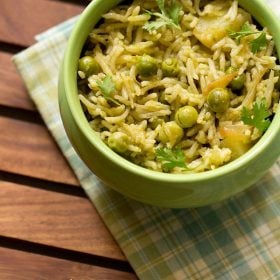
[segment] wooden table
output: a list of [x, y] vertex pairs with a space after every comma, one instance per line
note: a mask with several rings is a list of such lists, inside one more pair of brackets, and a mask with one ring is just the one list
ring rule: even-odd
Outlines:
[[34, 35], [81, 12], [88, 1], [28, 0], [0, 0], [0, 187], [0, 280], [11, 279], [15, 280], [22, 279], [63, 279], [67, 280], [106, 279], [136, 279], [135, 274], [94, 208], [79, 185], [79, 183], [47, 130], [36, 109], [29, 97], [22, 81], [11, 61], [12, 55], [34, 43]]

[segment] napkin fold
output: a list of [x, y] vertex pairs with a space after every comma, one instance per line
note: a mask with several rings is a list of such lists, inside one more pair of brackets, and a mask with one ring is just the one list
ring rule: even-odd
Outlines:
[[[58, 71], [71, 29], [77, 17], [65, 22], [35, 37], [40, 41], [12, 58], [25, 83], [31, 97], [50, 131], [73, 169], [85, 191], [121, 248], [140, 279], [226, 279], [242, 279], [246, 280], [259, 279], [280, 279], [280, 159], [262, 179], [248, 190], [220, 203], [205, 207], [194, 209], [164, 209], [143, 204], [122, 196], [104, 185], [85, 165], [78, 156], [69, 142], [64, 130], [59, 113], [57, 93]], [[270, 4], [280, 17], [280, 2], [276, 0], [266, 0]]]

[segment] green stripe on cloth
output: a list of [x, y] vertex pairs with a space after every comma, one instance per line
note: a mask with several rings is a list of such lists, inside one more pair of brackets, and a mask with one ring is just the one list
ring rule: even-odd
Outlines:
[[[82, 186], [109, 229], [115, 238], [140, 279], [226, 279], [242, 279], [246, 280], [257, 279], [280, 279], [280, 161], [276, 163], [258, 183], [247, 191], [221, 203], [197, 209], [163, 209], [139, 203], [122, 196], [107, 187], [87, 168], [74, 151], [65, 134], [58, 110], [57, 91], [57, 83], [58, 71], [70, 31], [75, 18], [37, 37], [41, 41], [28, 49], [14, 56], [14, 61], [27, 87], [31, 97], [35, 103], [45, 122], [80, 181]], [[274, 9], [278, 11], [280, 17], [280, 1], [268, 0]]]

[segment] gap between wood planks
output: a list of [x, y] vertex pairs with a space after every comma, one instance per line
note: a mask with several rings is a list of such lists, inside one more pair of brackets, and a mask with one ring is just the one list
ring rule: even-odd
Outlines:
[[118, 280], [136, 280], [137, 278], [134, 273], [121, 271], [108, 268], [80, 263], [67, 260], [50, 257], [12, 249], [0, 247], [0, 253], [1, 257], [0, 262], [0, 279], [10, 279], [25, 280], [36, 279], [47, 280], [51, 279], [62, 280], [70, 279], [74, 280], [94, 280], [92, 279], [105, 280], [111, 279]]
[[128, 262], [114, 259], [106, 257], [98, 256], [92, 254], [66, 249], [32, 242], [10, 237], [0, 236], [0, 247], [8, 248], [40, 255], [41, 255], [78, 262], [80, 263], [92, 265], [109, 268], [121, 271], [129, 272], [133, 272], [133, 270]]
[[46, 0], [49, 1], [53, 1], [60, 2], [69, 3], [79, 6], [86, 6], [93, 0]]
[[0, 180], [17, 184], [27, 186], [38, 189], [46, 190], [50, 191], [69, 195], [83, 198], [88, 199], [87, 195], [85, 193], [82, 188], [73, 185], [62, 183], [40, 179], [24, 175], [16, 174], [15, 173], [2, 171], [0, 169]]
[[0, 51], [6, 52], [11, 54], [15, 54], [26, 49], [26, 46], [24, 46], [16, 44], [0, 41]]
[[20, 108], [13, 108], [6, 106], [0, 104], [0, 116], [1, 116], [18, 120], [33, 123], [38, 124], [44, 126], [46, 126], [45, 125], [40, 115], [37, 111], [32, 111]]

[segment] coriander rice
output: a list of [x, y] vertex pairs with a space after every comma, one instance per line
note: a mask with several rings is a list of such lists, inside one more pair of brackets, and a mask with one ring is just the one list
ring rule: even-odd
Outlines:
[[103, 20], [90, 34], [79, 62], [78, 77], [79, 97], [90, 125], [107, 145], [127, 159], [139, 165], [157, 171], [177, 173], [199, 172], [214, 169], [227, 163], [242, 155], [254, 145], [266, 130], [277, 108], [279, 99], [280, 67], [277, 62], [273, 39], [266, 29], [259, 29], [248, 13], [239, 7], [237, 1], [227, 0], [202, 1], [197, 0], [164, 1], [136, 0], [129, 5], [120, 5], [103, 15]]

